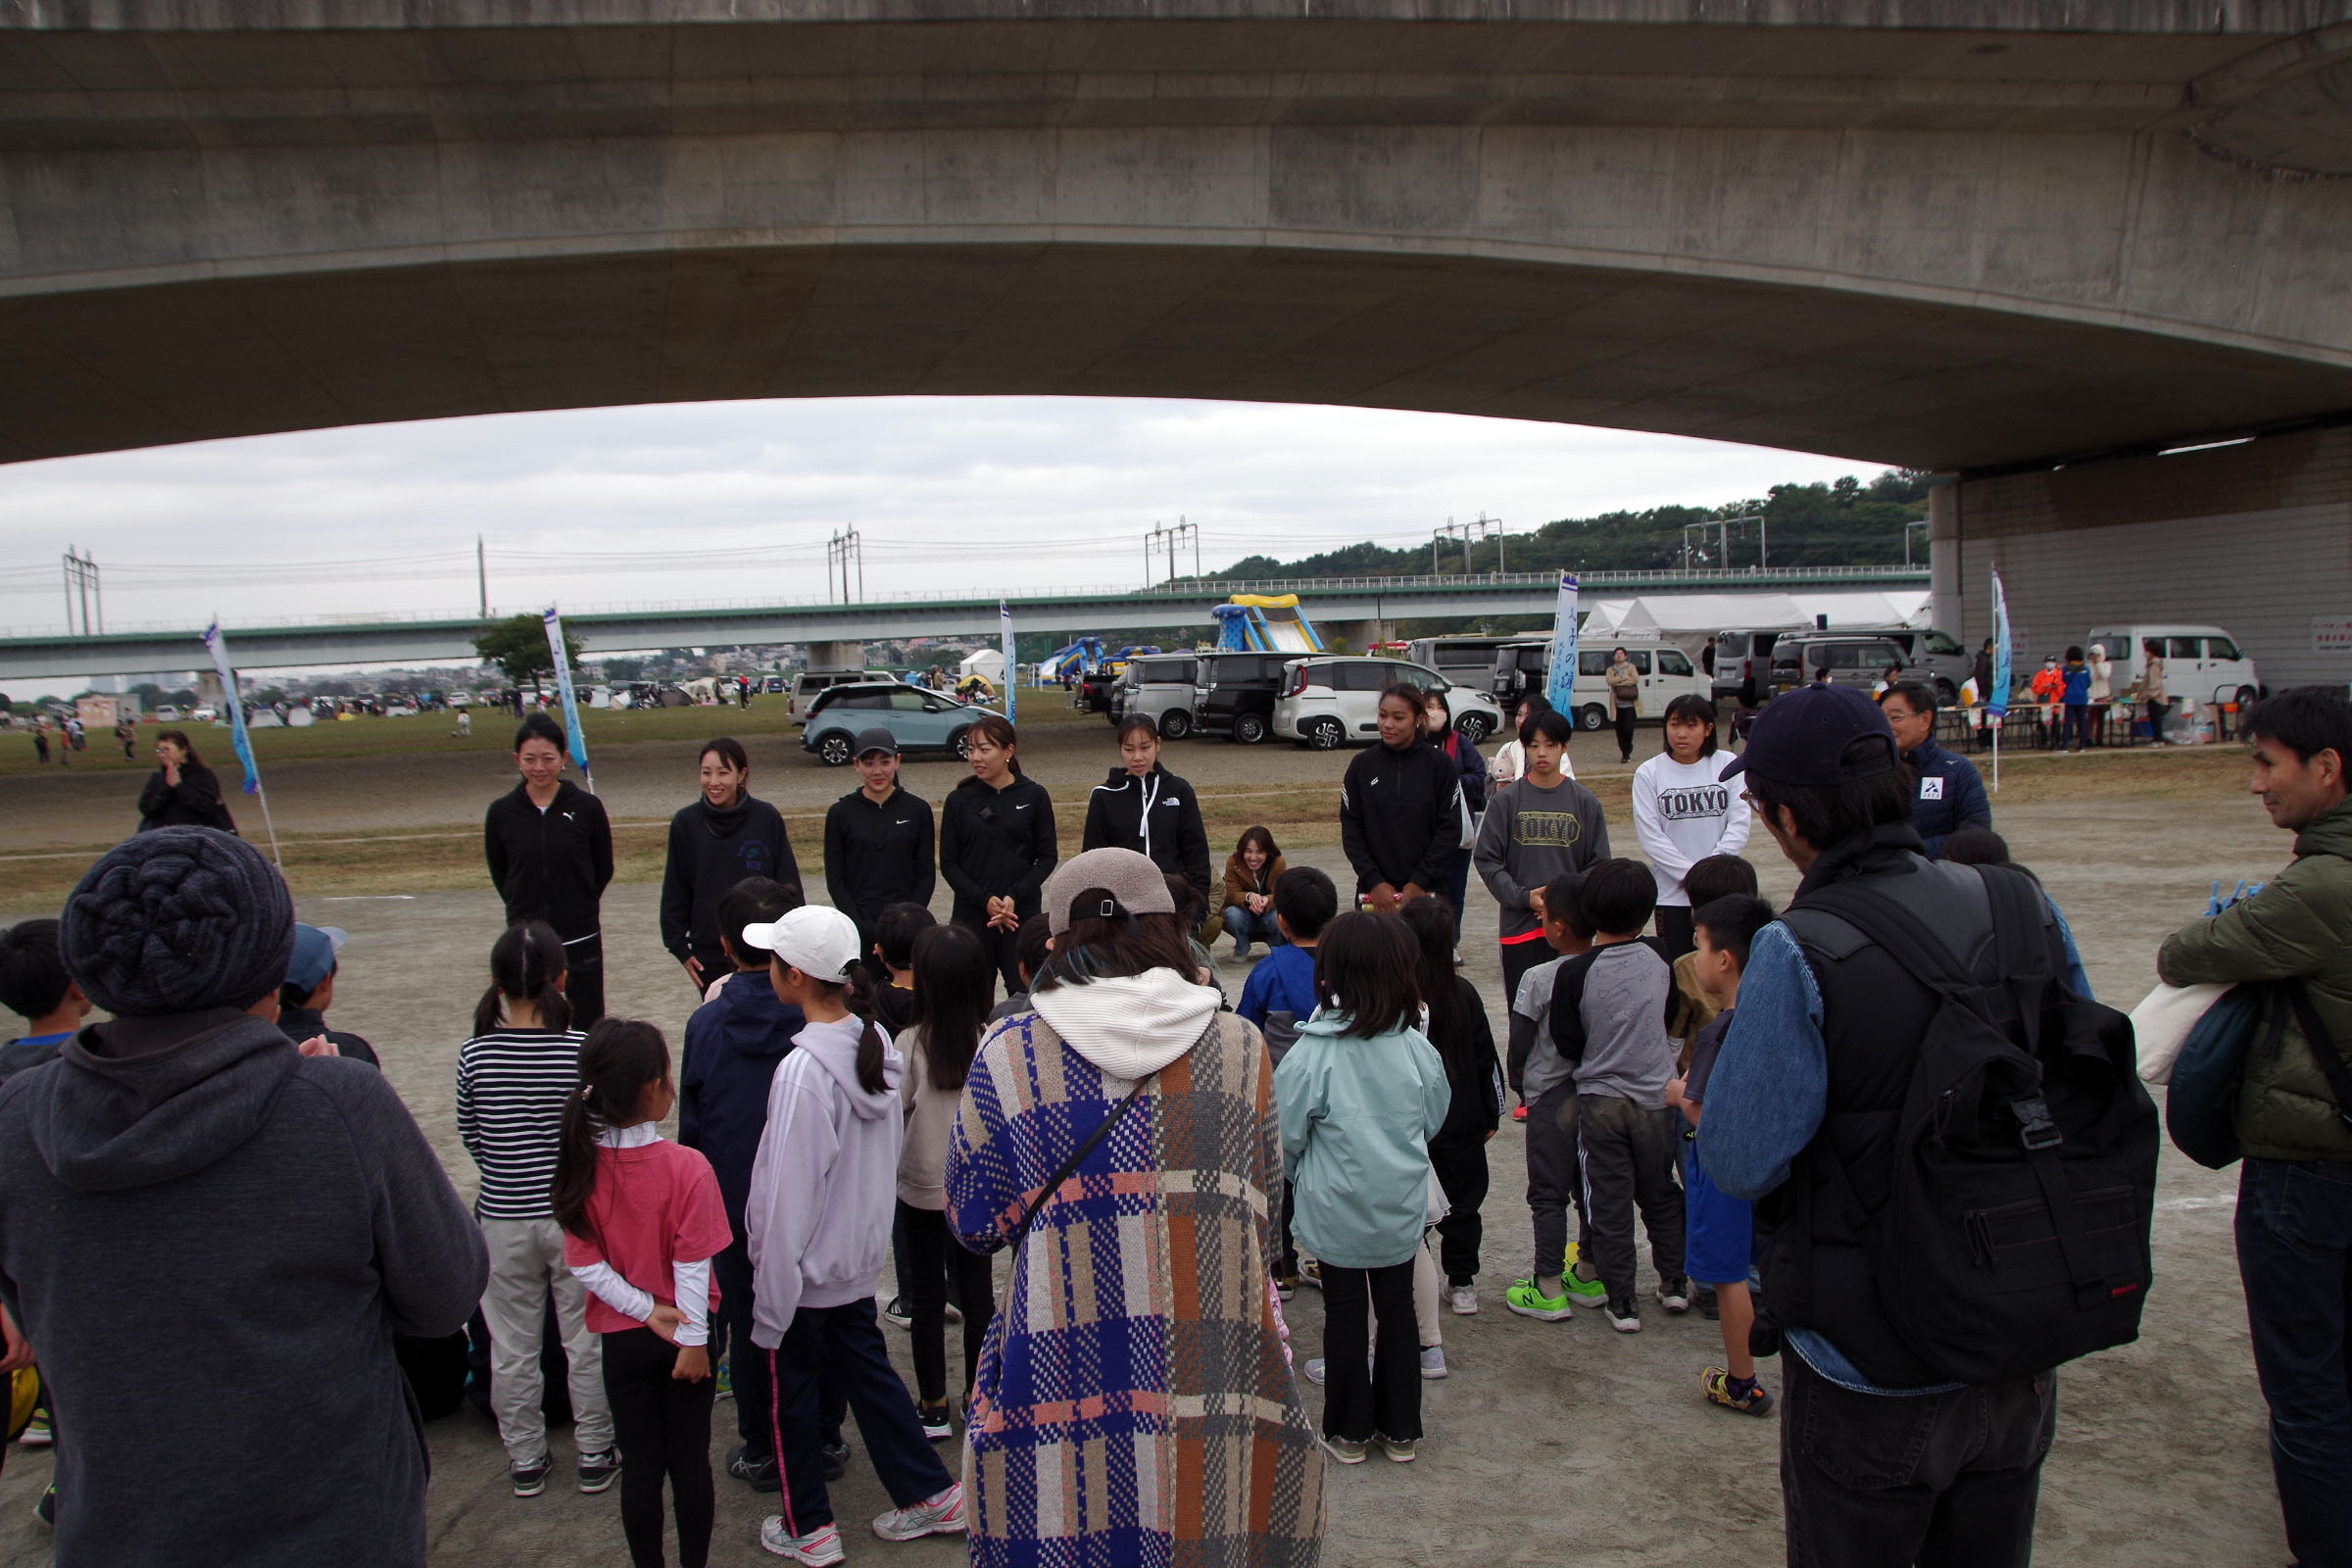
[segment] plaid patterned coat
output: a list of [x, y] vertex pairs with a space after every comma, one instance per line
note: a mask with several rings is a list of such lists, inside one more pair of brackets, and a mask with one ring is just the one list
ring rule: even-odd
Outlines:
[[[1282, 1162], [1267, 1054], [1254, 1028], [1221, 1012], [1188, 1054], [1161, 1070], [1039, 1214], [1012, 1264], [1008, 1295], [988, 1331], [969, 1418], [964, 1481], [974, 1568], [1122, 1568], [1178, 1563], [1199, 1568], [1312, 1568], [1325, 1525], [1322, 1451], [1302, 1409], [1268, 1288], [1269, 1223], [1278, 1223]], [[948, 1214], [955, 1232], [977, 1251], [1001, 1250], [1042, 1185], [1133, 1086], [1100, 1072], [1032, 1012], [999, 1026], [975, 1058], [947, 1157]]]

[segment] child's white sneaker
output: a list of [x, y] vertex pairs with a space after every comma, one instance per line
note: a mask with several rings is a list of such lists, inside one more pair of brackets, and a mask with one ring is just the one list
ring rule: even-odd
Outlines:
[[1474, 1286], [1465, 1285], [1450, 1288], [1448, 1292], [1448, 1306], [1455, 1315], [1476, 1315], [1479, 1309], [1478, 1298]]
[[794, 1536], [787, 1533], [782, 1516], [770, 1516], [763, 1521], [760, 1535], [760, 1545], [767, 1551], [812, 1568], [822, 1568], [842, 1562], [846, 1555], [837, 1526], [828, 1523], [804, 1535]]
[[1422, 1347], [1419, 1352], [1419, 1376], [1426, 1380], [1445, 1379], [1447, 1375], [1447, 1369], [1443, 1346]]
[[936, 1533], [963, 1533], [968, 1528], [963, 1507], [963, 1493], [959, 1483], [952, 1483], [950, 1487], [931, 1497], [904, 1507], [896, 1508], [874, 1520], [871, 1525], [875, 1535], [887, 1541], [906, 1541]]

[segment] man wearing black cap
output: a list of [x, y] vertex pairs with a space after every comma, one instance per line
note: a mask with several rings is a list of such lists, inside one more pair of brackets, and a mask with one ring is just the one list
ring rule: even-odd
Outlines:
[[488, 1277], [483, 1237], [384, 1075], [353, 1059], [302, 1055], [274, 1022], [296, 937], [290, 897], [274, 868], [248, 844], [212, 828], [171, 827], [139, 835], [101, 858], [67, 900], [59, 954], [72, 980], [114, 1019], [80, 1031], [54, 1061], [13, 1077], [0, 1092], [0, 1292], [70, 1418], [58, 1431], [57, 1548], [59, 1562], [416, 1567], [425, 1560], [426, 1448], [395, 1356], [394, 1334], [451, 1335], [467, 1321]]
[[[1725, 781], [1740, 776], [1759, 821], [1803, 876], [1791, 908], [1754, 937], [1696, 1141], [1705, 1173], [1732, 1196], [1755, 1200], [1766, 1309], [1790, 1352], [1784, 1360], [1781, 1473], [1791, 1565], [1967, 1561], [1975, 1568], [2004, 1568], [2029, 1562], [2040, 1469], [2055, 1430], [2055, 1376], [2047, 1372], [2003, 1383], [1966, 1385], [1940, 1375], [1883, 1300], [1874, 1274], [1872, 1219], [1887, 1210], [1895, 1177], [1892, 1147], [1914, 1065], [1939, 1001], [1920, 976], [1923, 956], [1881, 929], [1866, 930], [1811, 901], [1836, 884], [1852, 884], [1900, 905], [1966, 963], [1977, 964], [1995, 936], [1989, 888], [1976, 868], [1928, 861], [1911, 822], [1913, 786], [1885, 714], [1862, 692], [1831, 685], [1788, 692], [1764, 709]], [[2042, 900], [2044, 953], [2062, 953], [2068, 986], [2087, 998], [2087, 982], [2057, 911]]]
[[828, 897], [834, 906], [858, 922], [862, 952], [871, 953], [875, 939], [875, 922], [884, 909], [899, 902], [929, 906], [937, 876], [932, 807], [897, 784], [901, 759], [898, 743], [887, 727], [866, 727], [857, 735], [855, 764], [862, 785], [828, 808], [825, 824], [825, 862]]

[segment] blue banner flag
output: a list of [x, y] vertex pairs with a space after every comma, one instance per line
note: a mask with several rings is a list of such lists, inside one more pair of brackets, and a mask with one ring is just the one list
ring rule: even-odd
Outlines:
[[2009, 613], [2000, 573], [1996, 565], [1991, 571], [1993, 633], [1992, 692], [1984, 695], [1990, 715], [1997, 721], [2005, 712], [2012, 684], [2012, 641]]
[[1011, 612], [1007, 601], [1000, 600], [1001, 641], [1004, 669], [1004, 714], [1008, 722], [1014, 721], [1015, 701], [1017, 682], [1017, 664], [1015, 659], [1015, 642]]
[[237, 678], [230, 663], [221, 632], [216, 616], [203, 636], [223, 691], [223, 703], [231, 729], [232, 749], [243, 768], [243, 792], [249, 795], [257, 794], [260, 787], [258, 768], [251, 749]]
[[1563, 571], [1560, 575], [1545, 695], [1552, 708], [1565, 716], [1574, 713], [1573, 693], [1577, 664], [1579, 578], [1574, 573]]
[[552, 606], [543, 612], [543, 621], [551, 652], [567, 739], [569, 756], [591, 793], [594, 789], [559, 611]]

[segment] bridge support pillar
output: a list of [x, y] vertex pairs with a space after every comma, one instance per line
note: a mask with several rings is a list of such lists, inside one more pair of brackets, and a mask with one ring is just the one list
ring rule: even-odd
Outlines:
[[864, 645], [860, 640], [812, 642], [808, 644], [808, 667], [812, 670], [845, 670], [863, 669], [866, 658]]
[[1348, 653], [1360, 655], [1369, 651], [1373, 644], [1390, 639], [1394, 631], [1393, 623], [1378, 618], [1358, 620], [1315, 623], [1328, 650], [1344, 640]]
[[1956, 638], [1962, 636], [1966, 592], [1962, 569], [1961, 519], [1961, 488], [1958, 482], [1938, 483], [1930, 491], [1929, 539], [1931, 561], [1930, 607], [1934, 626]]

